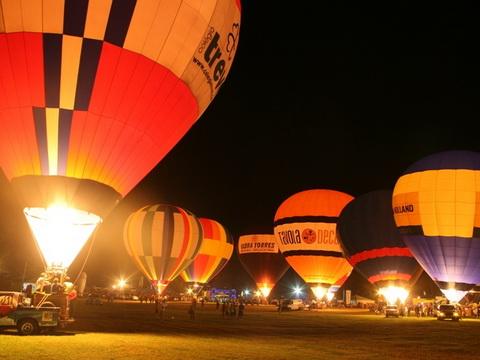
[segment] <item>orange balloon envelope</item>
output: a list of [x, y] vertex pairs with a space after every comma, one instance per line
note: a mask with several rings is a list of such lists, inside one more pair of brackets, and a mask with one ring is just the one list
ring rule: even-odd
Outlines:
[[217, 275], [219, 274], [231, 257], [233, 250], [233, 240], [229, 233], [221, 224], [214, 220], [203, 218], [199, 218], [202, 229], [203, 237], [202, 245], [197, 255], [194, 260], [181, 274], [181, 276], [185, 282], [203, 285], [207, 283]]
[[124, 225], [124, 240], [127, 251], [140, 271], [151, 281], [157, 291], [161, 294], [167, 285], [179, 275], [193, 260], [200, 250], [202, 242], [202, 228], [197, 218], [190, 212], [175, 206], [159, 204], [147, 206], [131, 214]]
[[[43, 210], [58, 205], [85, 212], [104, 218], [120, 199], [126, 194], [169, 152], [201, 115], [215, 96], [229, 71], [237, 48], [240, 24], [240, 0], [177, 1], [95, 0], [9, 0], [1, 2], [0, 13], [0, 165], [20, 197], [30, 225], [38, 241], [38, 218], [51, 216]], [[39, 246], [44, 249], [62, 246], [68, 237], [53, 244]], [[68, 260], [52, 259], [52, 264], [65, 266], [71, 259], [70, 254]], [[99, 222], [96, 218], [91, 220], [90, 231]]]
[[354, 198], [349, 195], [338, 191], [321, 189], [304, 191], [293, 195], [283, 202], [277, 210], [274, 220], [274, 229], [279, 248], [292, 268], [309, 284], [317, 297], [321, 297], [330, 286], [334, 291], [345, 281], [352, 271], [352, 267], [344, 257], [336, 236], [336, 225], [341, 209]]

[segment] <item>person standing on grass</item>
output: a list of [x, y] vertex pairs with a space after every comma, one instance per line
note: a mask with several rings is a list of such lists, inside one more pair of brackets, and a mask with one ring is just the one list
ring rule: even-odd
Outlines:
[[75, 306], [77, 298], [77, 289], [76, 291], [77, 286], [75, 285], [68, 294], [67, 297], [69, 301], [69, 317], [72, 318], [73, 318], [75, 311]]
[[226, 300], [223, 300], [222, 303], [222, 315], [224, 318], [227, 312], [227, 305]]
[[193, 304], [191, 304], [188, 311], [189, 315], [191, 320], [195, 320], [195, 310]]
[[190, 316], [190, 319], [194, 320], [195, 318], [196, 307], [197, 303], [197, 299], [194, 297], [193, 296], [188, 312]]
[[160, 304], [160, 319], [163, 320], [165, 315], [167, 305], [167, 301], [166, 297], [163, 297]]
[[244, 313], [245, 305], [243, 301], [240, 301], [238, 309], [238, 319], [242, 318]]

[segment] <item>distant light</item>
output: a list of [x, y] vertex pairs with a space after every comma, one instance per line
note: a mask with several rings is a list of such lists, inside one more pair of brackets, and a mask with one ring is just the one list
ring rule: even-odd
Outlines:
[[193, 285], [194, 288], [198, 288], [199, 286], [199, 284], [195, 283]]
[[328, 291], [326, 294], [326, 297], [328, 301], [332, 301], [333, 297], [334, 299], [335, 293], [333, 292]]
[[127, 284], [127, 281], [124, 279], [120, 279], [118, 282], [118, 287], [121, 289], [125, 288]]
[[245, 288], [244, 293], [247, 297], [250, 293], [251, 292], [247, 289], [246, 290]]
[[256, 291], [255, 292], [255, 296], [260, 297], [261, 296], [261, 292], [258, 290]]
[[187, 290], [187, 294], [191, 295], [193, 293], [193, 289], [192, 288], [188, 288]]
[[294, 291], [294, 293], [297, 297], [301, 295], [302, 293], [302, 289], [300, 287], [296, 286], [293, 291]]

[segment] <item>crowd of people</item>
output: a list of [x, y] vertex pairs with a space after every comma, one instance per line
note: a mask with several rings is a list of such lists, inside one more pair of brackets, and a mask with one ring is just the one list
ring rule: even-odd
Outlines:
[[[397, 304], [400, 316], [411, 317], [409, 316], [424, 317], [437, 317], [437, 310], [440, 304], [445, 302], [444, 300], [440, 301], [435, 301], [419, 301], [415, 303], [411, 301], [405, 304]], [[466, 303], [457, 305], [461, 318], [480, 318], [480, 304], [476, 303]], [[381, 302], [370, 305], [369, 310], [377, 314], [383, 314], [385, 310], [386, 304]]]

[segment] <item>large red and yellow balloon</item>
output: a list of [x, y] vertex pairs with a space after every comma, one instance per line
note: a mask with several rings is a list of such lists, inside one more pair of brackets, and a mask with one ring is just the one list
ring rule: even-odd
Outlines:
[[[73, 209], [70, 217], [80, 216], [92, 228], [164, 157], [195, 122], [214, 98], [229, 72], [238, 44], [240, 24], [240, 0], [172, 1], [148, 0], [2, 0], [0, 8], [0, 165], [20, 196], [29, 224], [34, 232], [43, 227], [37, 238], [52, 239], [52, 232], [44, 229], [53, 227], [51, 218], [65, 213], [64, 208]], [[57, 255], [49, 262], [51, 266], [65, 267], [70, 260], [59, 259]], [[48, 249], [57, 248], [69, 241], [68, 235], [43, 248]], [[57, 223], [66, 224], [64, 218]]]
[[179, 207], [168, 205], [161, 204], [143, 207], [129, 216], [124, 226], [124, 241], [127, 252], [139, 270], [150, 280], [160, 295], [168, 284], [178, 276], [193, 260], [200, 250], [202, 243], [202, 229], [199, 221], [192, 213]]
[[202, 228], [203, 238], [201, 248], [191, 264], [181, 273], [181, 277], [185, 282], [202, 286], [219, 274], [231, 257], [233, 250], [233, 239], [226, 229], [221, 224], [214, 220], [203, 218], [198, 218]]
[[354, 198], [348, 194], [333, 190], [320, 189], [303, 191], [293, 195], [284, 201], [277, 210], [274, 220], [274, 230], [280, 250], [290, 265], [311, 288], [317, 298], [323, 297], [328, 291], [336, 291], [351, 273], [352, 267], [345, 258], [336, 236], [336, 226], [341, 210]]

